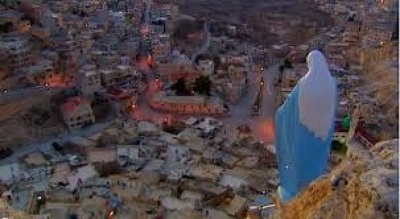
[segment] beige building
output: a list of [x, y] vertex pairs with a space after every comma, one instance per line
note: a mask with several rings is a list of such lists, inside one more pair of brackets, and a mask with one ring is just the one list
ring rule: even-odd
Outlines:
[[124, 65], [119, 65], [114, 68], [109, 70], [104, 69], [100, 71], [103, 83], [106, 87], [112, 87], [120, 85], [129, 82], [129, 81], [134, 74], [136, 74], [136, 70], [131, 67], [132, 66]]
[[185, 64], [165, 63], [162, 63], [158, 64], [158, 72], [160, 76], [160, 79], [170, 83], [174, 83], [176, 81], [180, 78], [184, 78], [188, 81], [193, 81], [200, 76], [201, 72], [193, 66], [189, 64]]
[[368, 48], [362, 49], [360, 53], [360, 65], [365, 66], [371, 65], [372, 64], [376, 62], [376, 60], [381, 60], [390, 59], [392, 56], [392, 46], [393, 46], [390, 42], [389, 44], [385, 44], [381, 46], [377, 46]]
[[85, 65], [80, 69], [79, 73], [80, 77], [79, 86], [84, 96], [89, 97], [90, 97], [97, 91], [101, 89], [101, 79], [100, 74], [97, 69], [95, 65]]
[[233, 104], [238, 103], [239, 99], [240, 100], [244, 93], [247, 85], [246, 83], [246, 79], [247, 78], [243, 77], [241, 79], [231, 80], [229, 78], [219, 79], [214, 80], [214, 84], [216, 85], [218, 91], [221, 93], [225, 100]]
[[72, 129], [84, 127], [84, 126], [92, 124], [96, 121], [95, 120], [91, 106], [90, 101], [81, 97], [72, 97], [67, 99], [64, 103], [61, 108], [64, 121], [69, 128]]
[[214, 99], [201, 96], [167, 96], [164, 92], [160, 92], [153, 97], [150, 102], [150, 106], [155, 109], [158, 110], [176, 113], [189, 114], [194, 114], [215, 115], [221, 115], [227, 113], [227, 110], [221, 102], [216, 99]]
[[214, 62], [211, 60], [200, 60], [198, 65], [200, 70], [205, 74], [208, 75], [212, 75], [214, 73], [215, 65], [214, 67]]
[[228, 66], [228, 73], [229, 77], [233, 79], [242, 78], [247, 75], [248, 71], [246, 70], [248, 70], [245, 66], [236, 64], [232, 64]]

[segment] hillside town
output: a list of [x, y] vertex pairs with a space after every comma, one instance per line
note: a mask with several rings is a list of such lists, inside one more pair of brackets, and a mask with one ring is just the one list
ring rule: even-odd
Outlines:
[[[244, 218], [300, 218], [296, 217], [279, 217], [281, 209], [276, 200], [279, 182], [277, 150], [274, 140], [274, 115], [308, 70], [306, 57], [313, 50], [320, 50], [326, 58], [330, 73], [337, 83], [338, 100], [328, 172], [341, 168], [357, 155], [364, 157], [372, 151], [377, 156], [380, 142], [398, 138], [398, 2], [393, 0], [348, 1], [302, 0], [316, 11], [300, 22], [291, 20], [290, 25], [301, 26], [304, 41], [299, 42], [288, 26], [286, 14], [278, 10], [266, 16], [270, 36], [260, 41], [256, 26], [232, 19], [231, 23], [206, 11], [190, 15], [188, 5], [180, 1], [154, 0], [24, 0], [14, 1], [0, 0], [0, 137], [0, 218], [28, 218], [48, 219], [55, 218], [175, 218], [223, 219]], [[377, 218], [398, 218], [397, 204], [377, 209]], [[283, 0], [281, 5], [273, 5], [272, 8], [289, 7]], [[315, 21], [315, 13], [328, 22]], [[384, 177], [394, 181], [392, 171]]]

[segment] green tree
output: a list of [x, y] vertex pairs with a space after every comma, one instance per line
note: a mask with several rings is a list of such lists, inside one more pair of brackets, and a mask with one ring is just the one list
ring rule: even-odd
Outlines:
[[174, 83], [171, 87], [171, 89], [175, 91], [177, 96], [178, 95], [181, 96], [188, 95], [188, 93], [189, 93], [187, 88], [186, 87], [186, 80], [183, 78], [179, 78], [176, 83]]
[[10, 32], [13, 26], [14, 25], [10, 22], [7, 22], [1, 25], [0, 26], [0, 33], [6, 33]]
[[343, 120], [341, 125], [343, 125], [341, 126], [347, 130], [351, 129], [350, 128], [352, 119], [351, 116], [347, 115]]
[[211, 87], [212, 83], [209, 77], [207, 76], [200, 76], [200, 77], [196, 79], [194, 83], [194, 87], [193, 90], [201, 94], [208, 95], [206, 96], [210, 96]]

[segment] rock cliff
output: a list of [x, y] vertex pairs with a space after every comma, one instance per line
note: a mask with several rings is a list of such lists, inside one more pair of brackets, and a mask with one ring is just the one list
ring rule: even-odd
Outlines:
[[378, 143], [372, 150], [361, 149], [364, 153], [356, 153], [347, 160], [342, 162], [337, 168], [328, 175], [322, 177], [305, 190], [302, 194], [291, 203], [287, 205], [277, 204], [279, 214], [276, 218], [292, 219], [296, 218], [309, 219], [307, 218], [340, 219], [359, 219], [398, 218], [399, 214], [398, 201], [398, 139]]

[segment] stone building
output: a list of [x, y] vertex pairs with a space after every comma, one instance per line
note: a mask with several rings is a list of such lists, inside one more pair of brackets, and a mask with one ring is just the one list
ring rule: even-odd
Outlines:
[[93, 124], [95, 121], [95, 117], [94, 117], [90, 102], [86, 99], [81, 97], [71, 97], [66, 100], [63, 104], [61, 108], [62, 113], [64, 121], [69, 128], [72, 129], [80, 128], [89, 125]]
[[28, 66], [33, 63], [33, 55], [31, 49], [31, 47], [27, 38], [15, 35], [4, 36], [0, 41], [0, 50], [6, 51], [8, 55], [8, 59], [7, 60], [9, 65], [11, 69], [15, 69]]
[[136, 74], [136, 70], [131, 67], [132, 66], [124, 65], [119, 65], [112, 69], [104, 69], [100, 70], [101, 75], [104, 86], [108, 87], [112, 87], [120, 85], [127, 83], [131, 80], [132, 76]]
[[95, 65], [85, 65], [80, 69], [79, 74], [80, 77], [79, 84], [80, 89], [85, 97], [92, 97], [93, 94], [97, 91], [101, 89], [101, 79], [100, 74], [97, 69]]

